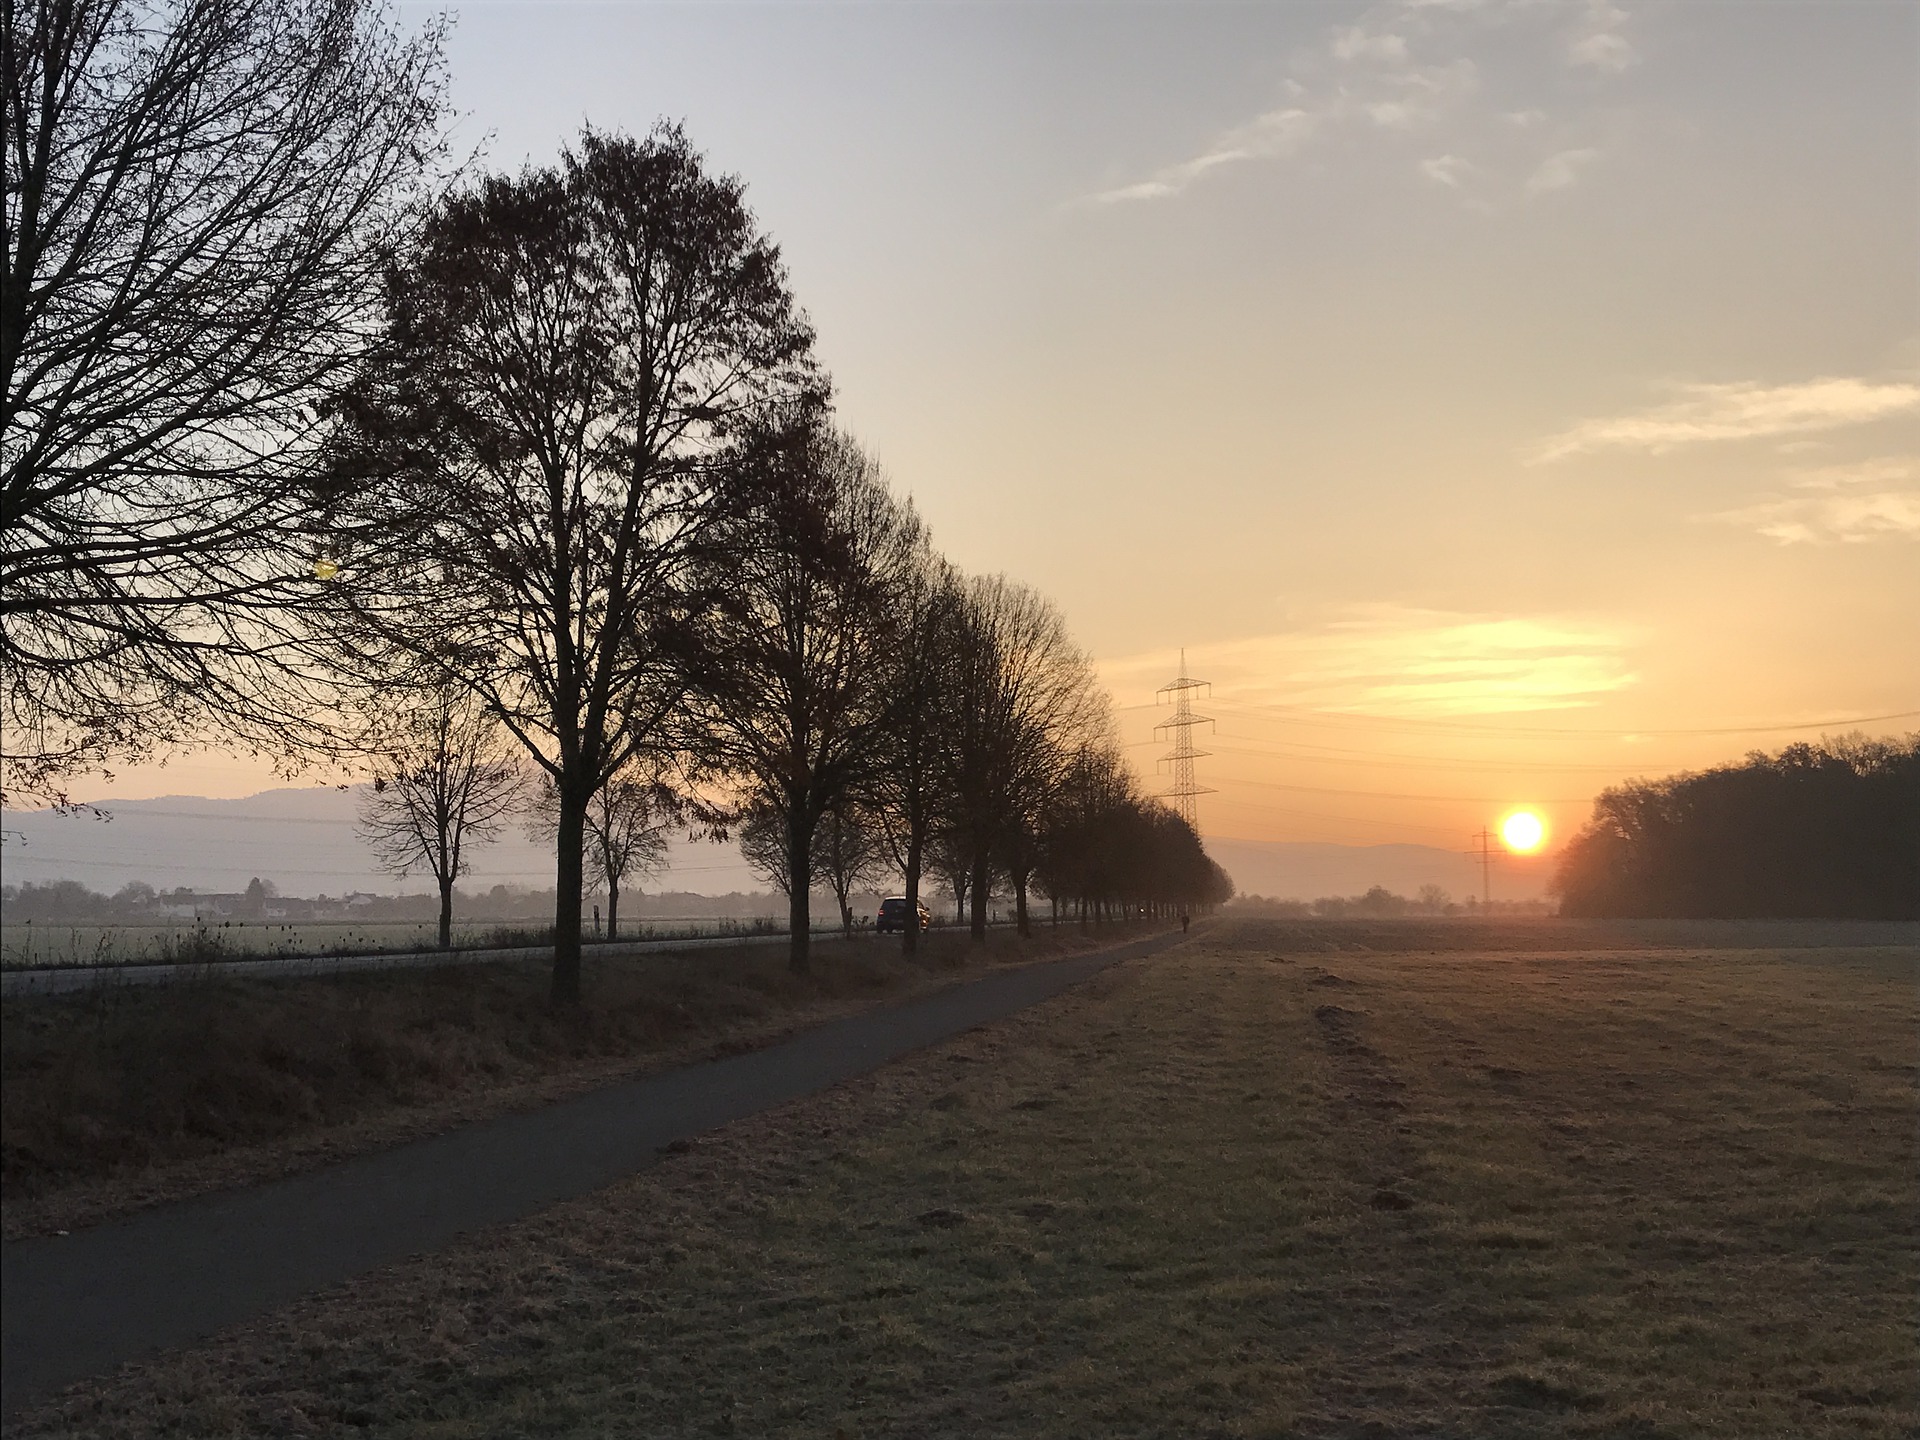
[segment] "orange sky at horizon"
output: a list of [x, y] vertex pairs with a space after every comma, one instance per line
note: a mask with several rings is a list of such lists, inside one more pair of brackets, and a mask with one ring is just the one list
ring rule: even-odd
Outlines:
[[[1856, 727], [1880, 736], [1920, 731], [1920, 81], [1920, 5], [1679, 6], [1623, 0], [1322, 0], [1255, 6], [484, 4], [461, 14], [449, 51], [458, 147], [477, 147], [495, 169], [549, 161], [583, 123], [638, 132], [672, 115], [719, 169], [739, 174], [816, 327], [842, 424], [870, 447], [958, 566], [1030, 582], [1058, 602], [1113, 698], [1120, 741], [1150, 790], [1158, 788], [1155, 692], [1180, 669], [1212, 683], [1198, 769], [1202, 833], [1245, 840], [1428, 844], [1458, 852], [1517, 805], [1539, 811], [1554, 853], [1610, 783], [1704, 768]], [[74, 788], [82, 798], [249, 794], [282, 783], [265, 764], [204, 753]]]

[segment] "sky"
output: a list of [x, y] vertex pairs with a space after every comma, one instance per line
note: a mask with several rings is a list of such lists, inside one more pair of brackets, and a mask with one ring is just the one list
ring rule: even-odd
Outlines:
[[[1564, 840], [1604, 784], [1732, 759], [1869, 717], [1867, 732], [1920, 730], [1920, 6], [1904, 3], [1614, 3], [1610, 0], [1404, 0], [1383, 4], [1054, 3], [459, 5], [449, 53], [458, 147], [493, 169], [547, 163], [583, 125], [636, 132], [676, 118], [716, 168], [740, 175], [817, 329], [843, 424], [873, 450], [956, 564], [1023, 578], [1056, 599], [1112, 692], [1127, 753], [1156, 785], [1155, 691], [1180, 669], [1205, 679], [1201, 830], [1233, 839], [1449, 845], [1526, 803]], [[98, 795], [244, 794], [271, 781], [259, 767], [206, 754], [127, 772]]]

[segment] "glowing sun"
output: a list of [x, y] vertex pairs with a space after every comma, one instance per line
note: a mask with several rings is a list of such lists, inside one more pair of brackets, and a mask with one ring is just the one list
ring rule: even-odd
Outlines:
[[1541, 818], [1531, 811], [1521, 810], [1508, 815], [1501, 823], [1500, 832], [1503, 840], [1509, 849], [1523, 853], [1530, 852], [1540, 847], [1545, 835], [1545, 827]]

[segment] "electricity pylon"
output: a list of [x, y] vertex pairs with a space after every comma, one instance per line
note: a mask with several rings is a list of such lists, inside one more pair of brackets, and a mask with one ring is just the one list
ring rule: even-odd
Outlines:
[[1173, 784], [1165, 793], [1183, 820], [1198, 834], [1196, 796], [1215, 791], [1196, 782], [1193, 761], [1210, 753], [1194, 749], [1191, 732], [1194, 725], [1215, 723], [1211, 718], [1194, 714], [1191, 707], [1192, 692], [1203, 688], [1210, 693], [1211, 683], [1188, 678], [1184, 652], [1182, 648], [1179, 678], [1156, 691], [1156, 701], [1162, 703], [1171, 695], [1175, 710], [1170, 718], [1156, 725], [1154, 731], [1156, 738], [1163, 732], [1171, 732], [1173, 747], [1160, 761], [1161, 766], [1172, 765]]
[[1483, 909], [1490, 904], [1490, 875], [1494, 857], [1493, 843], [1494, 835], [1484, 827], [1472, 837], [1477, 847], [1464, 853], [1478, 857], [1481, 863], [1483, 886], [1482, 903]]

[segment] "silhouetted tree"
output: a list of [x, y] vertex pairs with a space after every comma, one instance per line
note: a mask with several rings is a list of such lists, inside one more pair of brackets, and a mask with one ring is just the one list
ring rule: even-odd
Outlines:
[[0, 144], [4, 150], [4, 275], [0, 277], [0, 721], [7, 728], [0, 787], [59, 799], [66, 774], [188, 734], [209, 715], [258, 735], [317, 734], [289, 690], [302, 659], [286, 621], [317, 586], [313, 563], [332, 541], [316, 524], [310, 485], [322, 410], [365, 350], [378, 304], [379, 254], [434, 169], [442, 95], [441, 22], [407, 37], [377, 0], [9, 0], [0, 10]]
[[1037, 826], [1051, 786], [1072, 748], [1101, 729], [1106, 719], [1105, 697], [1094, 686], [1089, 659], [1073, 644], [1058, 609], [1033, 589], [998, 576], [977, 578], [966, 585], [948, 757], [953, 834], [971, 858], [972, 937], [984, 940], [989, 879], [997, 861], [1013, 884], [1020, 932], [1027, 934], [1026, 886], [1038, 857]]
[[269, 900], [278, 896], [277, 886], [272, 881], [264, 881], [257, 876], [251, 878], [243, 894], [244, 913], [257, 918], [264, 915]]
[[1920, 919], [1920, 734], [1900, 740], [1869, 740], [1856, 736], [1788, 747], [1775, 756], [1754, 752], [1741, 764], [1656, 780], [1635, 780], [1602, 792], [1587, 826], [1565, 847], [1553, 884], [1566, 915], [1596, 916], [1794, 917]]
[[1135, 779], [1110, 743], [1083, 744], [1071, 757], [1044, 813], [1040, 849], [1039, 884], [1057, 903], [1064, 899], [1076, 904], [1083, 924], [1114, 911], [1164, 915], [1192, 909], [1209, 910], [1231, 898], [1234, 888], [1225, 873], [1208, 855], [1195, 832], [1160, 801], [1140, 795]]
[[[852, 934], [850, 899], [853, 888], [876, 872], [881, 862], [881, 843], [858, 819], [843, 822], [836, 810], [828, 810], [814, 830], [807, 872], [810, 882], [824, 880], [837, 900], [843, 933]], [[789, 821], [780, 805], [757, 797], [744, 804], [736, 834], [741, 852], [754, 872], [791, 899], [793, 879]]]
[[856, 795], [884, 758], [885, 653], [897, 643], [896, 601], [918, 554], [921, 526], [910, 508], [891, 497], [877, 468], [849, 439], [828, 428], [819, 412], [801, 412], [759, 433], [748, 447], [734, 510], [711, 537], [716, 599], [702, 628], [703, 665], [694, 691], [703, 763], [712, 774], [736, 777], [763, 812], [777, 815], [785, 827], [792, 969], [808, 970], [814, 835], [823, 814]]
[[672, 793], [656, 780], [624, 772], [611, 777], [596, 794], [588, 807], [585, 827], [588, 850], [587, 869], [589, 881], [604, 889], [608, 898], [607, 937], [616, 938], [621, 887], [629, 880], [658, 874], [665, 867], [668, 851], [665, 830], [668, 819], [675, 813]]
[[825, 879], [836, 900], [843, 933], [851, 938], [855, 924], [850, 897], [857, 886], [870, 883], [888, 873], [888, 845], [872, 812], [852, 798], [844, 798], [824, 813], [816, 829], [813, 847], [815, 872]]
[[[617, 938], [620, 897], [626, 881], [658, 874], [667, 865], [667, 825], [684, 817], [685, 806], [679, 794], [662, 779], [660, 766], [638, 760], [603, 783], [588, 804], [583, 831], [585, 880], [588, 886], [607, 895], [607, 936]], [[558, 795], [550, 779], [543, 776], [527, 833], [534, 839], [554, 844], [558, 833]]]
[[450, 947], [454, 885], [469, 867], [472, 851], [497, 838], [506, 820], [522, 801], [524, 776], [511, 744], [496, 720], [474, 697], [454, 687], [444, 686], [428, 694], [391, 727], [375, 765], [373, 782], [360, 807], [359, 830], [385, 872], [401, 877], [423, 866], [434, 877], [439, 893], [438, 946]]
[[868, 785], [878, 821], [902, 878], [907, 906], [902, 928], [902, 952], [913, 955], [918, 949], [920, 887], [929, 865], [929, 847], [944, 812], [958, 668], [966, 636], [960, 583], [950, 567], [924, 545], [910, 563], [895, 602], [894, 642], [874, 658], [882, 671], [885, 705], [880, 742], [884, 752]]
[[939, 878], [946, 890], [955, 899], [955, 925], [967, 923], [967, 902], [972, 886], [974, 872], [972, 852], [950, 824], [942, 823], [934, 830], [927, 848], [927, 870]]
[[672, 748], [688, 685], [707, 678], [708, 663], [691, 645], [693, 623], [708, 602], [694, 565], [738, 463], [736, 436], [774, 407], [788, 409], [822, 385], [810, 362], [811, 332], [792, 303], [776, 247], [758, 230], [735, 179], [710, 175], [680, 129], [664, 126], [642, 141], [587, 132], [557, 167], [489, 178], [439, 205], [388, 276], [385, 351], [349, 399], [335, 467], [340, 507], [384, 522], [383, 543], [341, 558], [348, 647], [455, 681], [481, 696], [552, 782], [557, 800], [554, 1002], [578, 1001], [587, 807], [604, 784], [640, 756]]

